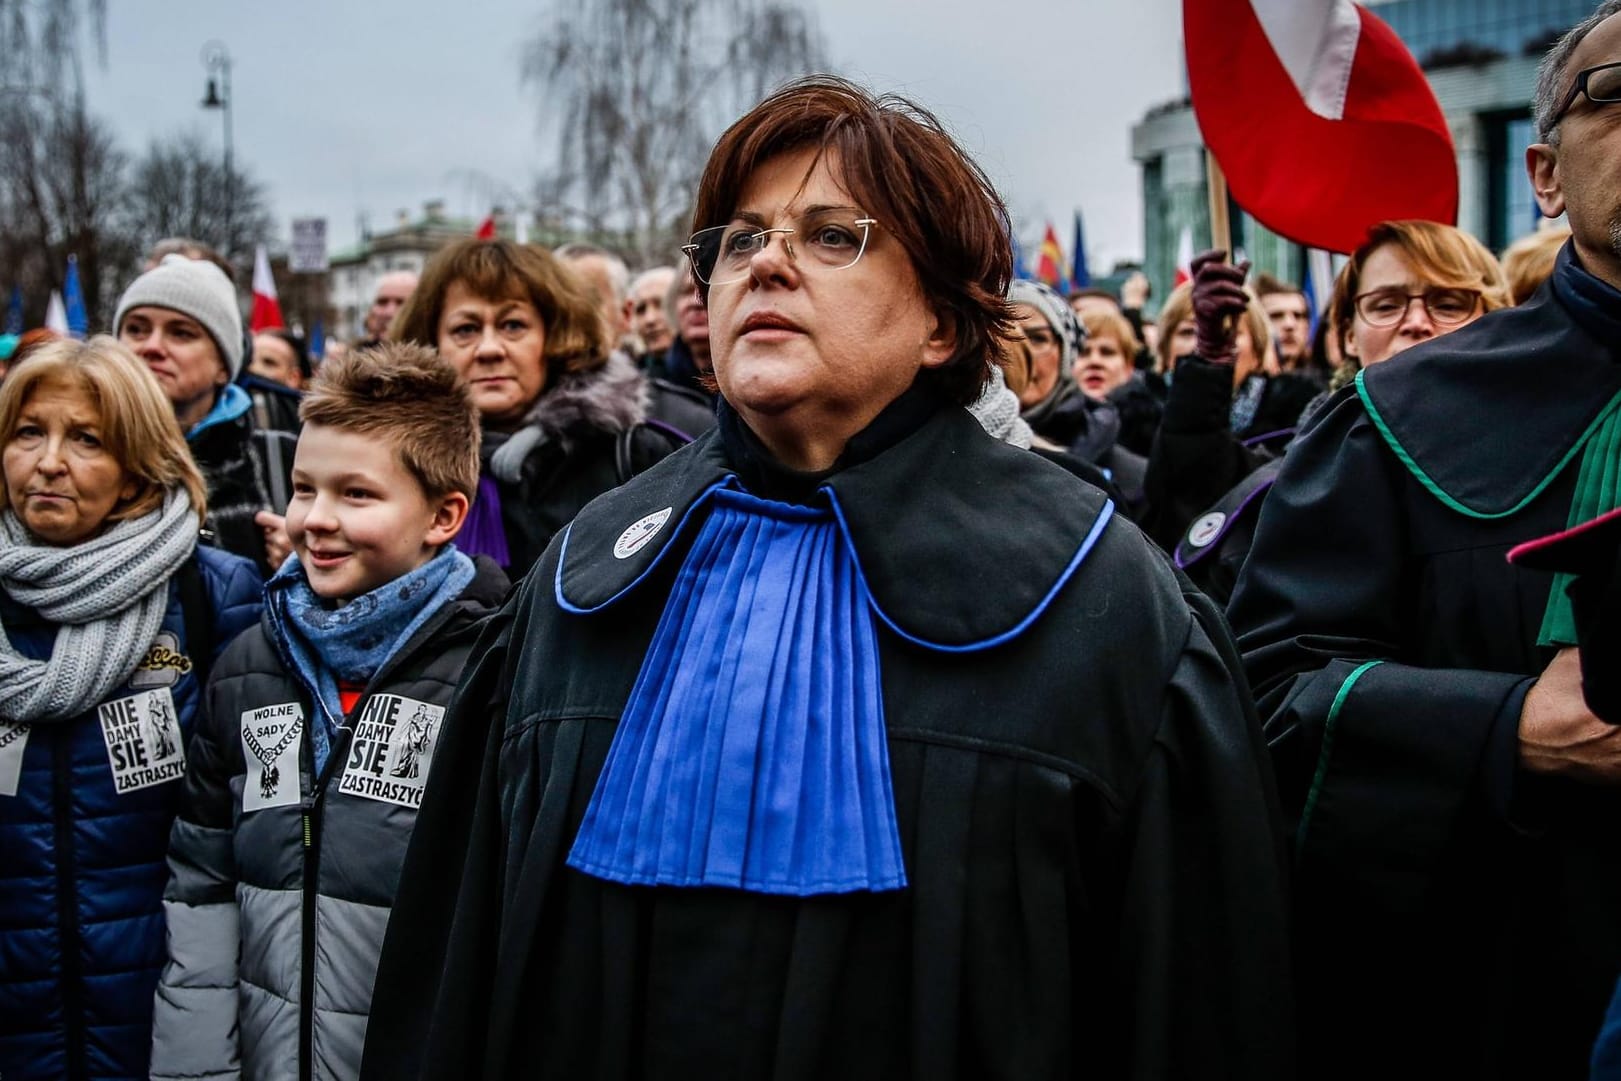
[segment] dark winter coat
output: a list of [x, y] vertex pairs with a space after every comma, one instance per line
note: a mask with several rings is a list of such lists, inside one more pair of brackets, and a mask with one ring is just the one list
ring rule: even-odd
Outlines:
[[[181, 797], [180, 769], [190, 748], [176, 760], [153, 730], [133, 740], [107, 736], [115, 702], [170, 695], [184, 748], [196, 725], [201, 690], [197, 674], [258, 616], [263, 591], [259, 576], [245, 560], [201, 546], [193, 557], [195, 570], [181, 570], [171, 582], [163, 626], [141, 666], [101, 706], [67, 722], [42, 722], [28, 726], [17, 795], [0, 797], [0, 1077], [8, 1081], [74, 1081], [147, 1078], [153, 994], [164, 959], [163, 887], [169, 830]], [[30, 658], [48, 658], [57, 629], [0, 593], [0, 623], [13, 647]], [[181, 596], [190, 591], [208, 611], [187, 612]], [[193, 643], [190, 628], [211, 638]]]
[[[1283, 894], [1284, 858], [1260, 736], [1220, 618], [1091, 487], [1029, 453], [994, 441], [966, 412], [951, 406], [826, 478], [874, 599], [895, 806], [908, 883], [900, 892], [787, 897], [730, 890], [622, 887], [563, 866], [686, 547], [704, 517], [704, 493], [739, 467], [721, 428], [590, 505], [491, 624], [462, 688], [413, 845], [380, 970], [363, 1078], [874, 1078], [1241, 1077], [1256, 1080], [1290, 1076], [1292, 1030]], [[627, 526], [668, 507], [670, 527], [624, 559], [612, 552]]]
[[1072, 384], [1063, 384], [1055, 391], [1062, 399], [1034, 420], [1028, 412], [1025, 417], [1036, 435], [1065, 451], [1098, 467], [1125, 498], [1134, 517], [1143, 507], [1147, 461], [1120, 444], [1121, 415], [1114, 402], [1093, 400]]
[[1550, 589], [1550, 574], [1506, 564], [1509, 547], [1566, 526], [1584, 433], [1621, 391], [1621, 295], [1614, 291], [1608, 327], [1566, 297], [1556, 279], [1526, 306], [1495, 313], [1360, 374], [1358, 390], [1339, 397], [1291, 448], [1262, 511], [1254, 545], [1229, 609], [1270, 740], [1297, 851], [1296, 900], [1306, 1077], [1581, 1078], [1621, 960], [1621, 790], [1525, 773], [1518, 768], [1519, 719], [1526, 693], [1553, 653], [1536, 645]]
[[1306, 404], [1319, 393], [1319, 388], [1305, 377], [1287, 374], [1268, 377], [1255, 416], [1242, 432], [1232, 431], [1233, 370], [1230, 365], [1214, 364], [1192, 355], [1178, 360], [1146, 472], [1146, 500], [1150, 510], [1141, 520], [1147, 533], [1167, 551], [1173, 551], [1187, 529], [1247, 475], [1281, 451]]
[[[557, 533], [592, 499], [652, 465], [681, 444], [683, 437], [645, 425], [649, 392], [644, 379], [627, 358], [617, 354], [602, 368], [566, 376], [536, 400], [523, 424], [540, 430], [542, 439], [523, 460], [519, 477], [514, 481], [497, 478], [509, 555], [507, 572], [515, 581], [524, 575]], [[502, 441], [486, 434], [485, 470], [488, 475], [490, 458]]]
[[290, 479], [297, 438], [288, 432], [256, 429], [247, 392], [233, 385], [228, 389], [242, 396], [239, 412], [188, 432], [188, 445], [207, 485], [207, 529], [213, 533], [217, 547], [253, 561], [263, 577], [275, 571], [267, 562], [263, 528], [255, 522], [255, 514], [267, 510], [284, 515], [291, 490]]
[[178, 820], [174, 824], [164, 905], [168, 914], [169, 960], [158, 988], [152, 1055], [153, 1078], [350, 1079], [358, 1072], [376, 962], [446, 706], [477, 636], [477, 622], [498, 607], [509, 583], [491, 561], [480, 558], [476, 577], [459, 598], [435, 613], [378, 673], [346, 720], [321, 778], [313, 777], [313, 755], [301, 726], [315, 714], [301, 683], [284, 670], [269, 613], [223, 656], [208, 689], [208, 714], [192, 745]]

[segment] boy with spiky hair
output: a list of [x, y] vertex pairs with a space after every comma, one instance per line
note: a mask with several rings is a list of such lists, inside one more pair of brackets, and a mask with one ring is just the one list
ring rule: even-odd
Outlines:
[[508, 582], [493, 562], [471, 560], [453, 545], [478, 484], [478, 413], [456, 371], [428, 348], [393, 342], [327, 362], [303, 401], [286, 527], [295, 552], [267, 584], [264, 617], [223, 655], [209, 684], [204, 719], [190, 750], [183, 808], [172, 833], [167, 904], [169, 958], [157, 995], [152, 1077], [352, 1078], [358, 1074], [378, 956], [408, 841], [422, 800], [446, 707], [483, 618], [499, 604]]

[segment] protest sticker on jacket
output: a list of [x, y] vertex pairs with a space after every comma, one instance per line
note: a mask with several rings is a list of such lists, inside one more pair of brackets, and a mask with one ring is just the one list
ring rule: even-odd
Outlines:
[[355, 728], [339, 789], [342, 793], [419, 809], [445, 708], [397, 695], [374, 695], [369, 699]]
[[22, 761], [30, 730], [30, 725], [14, 723], [0, 723], [0, 796], [15, 796], [19, 789]]
[[183, 739], [173, 699], [168, 688], [158, 688], [101, 704], [98, 713], [116, 792], [122, 794], [179, 779], [185, 771]]
[[242, 712], [240, 725], [246, 773], [242, 795], [243, 813], [274, 807], [296, 804], [300, 801], [299, 757], [301, 736], [304, 729], [304, 711], [301, 702], [289, 702]]

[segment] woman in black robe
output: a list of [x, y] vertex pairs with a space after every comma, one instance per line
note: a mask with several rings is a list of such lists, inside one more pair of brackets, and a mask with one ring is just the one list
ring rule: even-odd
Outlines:
[[979, 396], [1010, 322], [1005, 211], [986, 178], [923, 110], [823, 77], [777, 92], [722, 136], [699, 189], [690, 253], [706, 294], [721, 403], [719, 429], [585, 508], [490, 627], [446, 725], [380, 965], [364, 1077], [686, 1078], [1292, 1077], [1282, 835], [1258, 730], [1221, 616], [1181, 582], [1100, 492], [1039, 458], [993, 440], [961, 406]]
[[[1510, 548], [1617, 505], [1621, 431], [1621, 280], [1600, 280], [1566, 246], [1551, 280], [1527, 305], [1495, 312], [1361, 371], [1290, 448], [1264, 505], [1229, 611], [1267, 728], [1294, 840], [1303, 1071], [1312, 1078], [1581, 1078], [1621, 959], [1620, 787], [1551, 754], [1538, 732], [1536, 696], [1570, 683], [1575, 655], [1563, 585], [1542, 571], [1505, 562]], [[1429, 308], [1455, 311], [1456, 280], [1438, 288], [1405, 257], [1399, 278], [1375, 283], [1365, 263], [1348, 341], [1365, 359]], [[1405, 307], [1403, 323], [1386, 322], [1368, 300]]]

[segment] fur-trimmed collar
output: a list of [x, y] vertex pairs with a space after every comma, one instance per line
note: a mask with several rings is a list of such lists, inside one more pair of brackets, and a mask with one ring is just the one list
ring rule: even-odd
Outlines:
[[650, 393], [645, 379], [628, 356], [616, 349], [602, 367], [588, 371], [564, 374], [555, 385], [540, 395], [525, 418], [523, 426], [538, 428], [548, 442], [559, 441], [568, 446], [570, 433], [581, 428], [619, 433], [645, 420], [650, 401]]
[[524, 419], [523, 425], [498, 447], [489, 460], [496, 477], [516, 482], [530, 453], [541, 444], [556, 444], [566, 454], [572, 451], [580, 434], [599, 432], [620, 433], [644, 421], [651, 397], [647, 382], [627, 355], [615, 350], [601, 368], [562, 375], [553, 386], [539, 396]]

